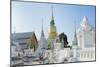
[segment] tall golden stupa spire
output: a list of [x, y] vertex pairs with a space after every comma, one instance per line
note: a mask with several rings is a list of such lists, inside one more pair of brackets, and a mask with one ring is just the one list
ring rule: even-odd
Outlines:
[[52, 9], [51, 13], [52, 12], [51, 16], [52, 14], [50, 24], [48, 30], [48, 36], [49, 34], [48, 38], [51, 39], [55, 39], [55, 38], [57, 35], [56, 28], [55, 24], [53, 11], [53, 7], [51, 7]]

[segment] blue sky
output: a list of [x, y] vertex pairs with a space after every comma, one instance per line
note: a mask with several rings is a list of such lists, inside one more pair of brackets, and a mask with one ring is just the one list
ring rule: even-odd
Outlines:
[[93, 6], [72, 5], [59, 4], [43, 3], [27, 2], [23, 2], [13, 1], [12, 4], [12, 32], [14, 32], [15, 30], [16, 33], [21, 32], [35, 32], [36, 35], [39, 40], [41, 34], [42, 20], [43, 18], [43, 26], [46, 39], [48, 36], [48, 28], [50, 24], [51, 18], [52, 7], [51, 9], [52, 5], [53, 7], [53, 11], [55, 23], [55, 25], [57, 29], [57, 33], [59, 34], [63, 32], [67, 35], [69, 41], [72, 41], [73, 39], [73, 34], [75, 26], [74, 24], [76, 23], [76, 28], [78, 29], [82, 20], [84, 16], [87, 16], [89, 21], [89, 24], [95, 27], [95, 7]]

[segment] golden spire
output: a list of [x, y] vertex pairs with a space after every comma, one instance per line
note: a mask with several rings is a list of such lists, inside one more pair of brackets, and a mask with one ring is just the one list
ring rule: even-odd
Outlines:
[[52, 11], [52, 20], [54, 20], [53, 10], [53, 6], [51, 7]]
[[51, 6], [52, 12], [51, 10], [52, 14], [51, 20], [50, 24], [52, 25], [56, 24], [54, 22], [54, 17], [53, 10], [53, 6]]
[[53, 10], [53, 6], [50, 8], [52, 8], [51, 11], [51, 19], [49, 29], [48, 28], [49, 38], [50, 38], [54, 39], [56, 36], [57, 35], [56, 28], [54, 21], [54, 17]]

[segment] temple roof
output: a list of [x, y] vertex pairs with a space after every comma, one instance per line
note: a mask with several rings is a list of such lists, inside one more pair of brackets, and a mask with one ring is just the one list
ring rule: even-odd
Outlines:
[[35, 46], [34, 50], [35, 48], [36, 50], [38, 42], [36, 36], [34, 32], [23, 32], [21, 33], [13, 33], [11, 37], [11, 41], [17, 42], [21, 45], [28, 45], [26, 40], [29, 39], [31, 42], [31, 46], [29, 47], [34, 47]]
[[35, 50], [34, 56], [37, 56], [38, 57], [42, 55], [43, 51], [43, 50], [47, 48], [47, 41], [45, 37], [43, 29], [43, 25], [42, 24], [41, 32], [41, 36], [38, 42], [38, 46], [36, 52]]
[[36, 34], [33, 32], [23, 32], [21, 33], [14, 33], [13, 32], [12, 37], [14, 36], [18, 39], [23, 38], [28, 38], [33, 37], [31, 36]]

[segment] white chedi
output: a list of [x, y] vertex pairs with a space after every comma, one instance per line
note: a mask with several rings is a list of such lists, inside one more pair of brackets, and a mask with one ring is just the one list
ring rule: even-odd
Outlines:
[[44, 50], [48, 47], [46, 37], [45, 39], [43, 28], [42, 26], [41, 35], [41, 36], [38, 43], [38, 47], [34, 54], [34, 56], [39, 57], [43, 55]]

